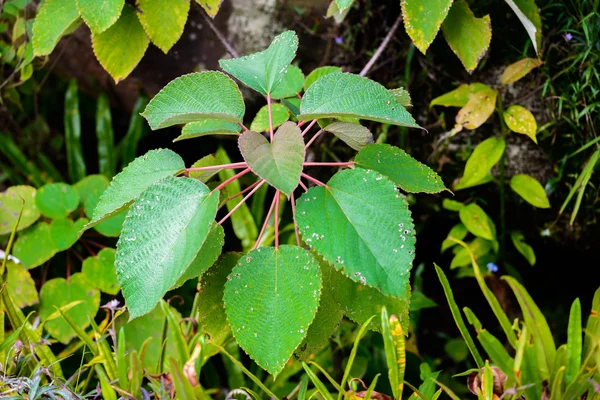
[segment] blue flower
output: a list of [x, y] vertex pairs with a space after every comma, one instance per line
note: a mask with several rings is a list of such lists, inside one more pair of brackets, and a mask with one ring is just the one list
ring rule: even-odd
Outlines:
[[336, 37], [335, 40], [336, 44], [342, 44], [343, 40], [344, 39], [340, 36]]
[[498, 271], [498, 267], [495, 263], [491, 262], [487, 264], [487, 266], [488, 272], [493, 273], [499, 272]]
[[567, 42], [571, 40], [572, 40], [573, 37], [572, 34], [568, 33], [567, 32], [564, 36], [564, 37]]

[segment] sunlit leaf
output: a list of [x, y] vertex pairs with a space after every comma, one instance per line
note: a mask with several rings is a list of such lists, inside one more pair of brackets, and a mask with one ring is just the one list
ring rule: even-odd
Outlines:
[[115, 249], [109, 248], [104, 248], [95, 256], [89, 257], [82, 262], [82, 272], [86, 277], [90, 284], [105, 293], [113, 295], [116, 295], [120, 290], [115, 268]]
[[456, 118], [456, 123], [459, 128], [475, 129], [482, 125], [493, 113], [495, 109], [498, 92], [495, 90], [488, 87], [487, 88], [479, 90], [474, 94], [470, 95], [469, 100], [465, 106], [458, 111]]
[[263, 368], [273, 375], [278, 375], [285, 365], [295, 349], [302, 341], [314, 317], [318, 307], [322, 283], [320, 270], [316, 261], [308, 251], [296, 246], [283, 245], [278, 248], [262, 247], [251, 251], [241, 258], [237, 266], [233, 269], [225, 286], [224, 299], [226, 312], [235, 338], [242, 348]]
[[[261, 132], [268, 131], [270, 128], [269, 119], [269, 115], [268, 106], [264, 105], [258, 112], [255, 117], [250, 126], [250, 131]], [[276, 104], [272, 104], [272, 118], [273, 128], [276, 128], [288, 120], [290, 116], [290, 113], [287, 107], [278, 103], [274, 103]]]
[[40, 222], [22, 231], [19, 235], [14, 243], [13, 254], [19, 260], [29, 269], [39, 266], [50, 259], [57, 251], [51, 236], [50, 224], [44, 222]]
[[480, 206], [475, 203], [471, 203], [459, 209], [459, 216], [462, 222], [469, 232], [476, 236], [489, 240], [495, 240], [495, 233], [490, 223], [490, 219]]
[[36, 189], [30, 186], [19, 185], [10, 187], [4, 192], [0, 193], [0, 236], [11, 232], [17, 221], [21, 208], [23, 208], [21, 218], [17, 227], [17, 231], [24, 229], [30, 226], [39, 219], [41, 214], [37, 207], [35, 199], [36, 197]]
[[190, 8], [190, 0], [136, 0], [136, 7], [139, 9], [138, 18], [151, 41], [166, 54], [179, 39], [183, 33], [184, 27], [188, 17], [188, 12]]
[[33, 23], [32, 31], [33, 35], [32, 41], [35, 55], [42, 56], [50, 54], [60, 39], [74, 23], [80, 17], [76, 5], [76, 0], [46, 0], [41, 4]]
[[550, 204], [544, 190], [543, 186], [534, 178], [525, 174], [519, 174], [512, 177], [510, 183], [511, 189], [521, 196], [526, 201], [536, 207], [541, 208], [550, 208]]
[[464, 189], [486, 183], [492, 180], [490, 172], [492, 168], [500, 159], [505, 150], [506, 144], [504, 140], [491, 137], [478, 144], [467, 161], [464, 173], [454, 188], [456, 190]]
[[530, 137], [537, 145], [537, 140], [536, 136], [537, 130], [537, 124], [535, 118], [529, 110], [524, 107], [517, 105], [513, 105], [503, 112], [503, 116], [508, 128], [514, 132], [524, 134]]
[[532, 70], [542, 65], [543, 64], [541, 60], [533, 58], [525, 58], [506, 67], [501, 76], [501, 81], [502, 85], [505, 85], [516, 82], [528, 74]]
[[305, 91], [316, 81], [323, 76], [333, 73], [337, 72], [342, 73], [342, 68], [335, 66], [324, 66], [315, 69], [306, 77], [304, 83], [304, 87]]
[[582, 340], [583, 336], [581, 314], [581, 306], [580, 301], [577, 297], [571, 306], [568, 326], [567, 349], [567, 358], [566, 381], [567, 386], [576, 379], [580, 372], [582, 351]]
[[218, 120], [202, 120], [204, 121], [199, 121], [188, 123], [182, 128], [182, 134], [172, 141], [174, 142], [182, 140], [210, 135], [238, 135], [242, 128], [238, 123]]
[[[449, 233], [448, 232], [448, 237], [460, 240], [464, 239], [468, 233], [467, 228], [462, 223], [458, 223], [452, 227]], [[457, 244], [456, 242], [450, 239], [446, 239], [442, 243], [441, 252], [443, 252], [449, 248]]]
[[408, 34], [417, 48], [424, 54], [437, 35], [441, 25], [451, 8], [453, 0], [402, 0], [401, 2], [404, 25]]
[[456, 253], [451, 262], [450, 269], [468, 266], [472, 264], [471, 253], [476, 260], [486, 255], [492, 251], [493, 247], [493, 242], [489, 240], [484, 239], [480, 237], [476, 237], [476, 238], [467, 244], [468, 250], [465, 247], [455, 248]]
[[214, 18], [217, 14], [220, 8], [221, 4], [223, 0], [196, 0], [196, 2], [202, 6], [202, 7], [211, 18]]
[[530, 245], [525, 242], [523, 234], [519, 232], [511, 232], [511, 240], [513, 244], [519, 253], [525, 257], [530, 265], [534, 266], [536, 262], [536, 258], [535, 253], [533, 249]]
[[430, 103], [430, 107], [435, 105], [439, 105], [447, 107], [464, 107], [468, 102], [471, 96], [482, 90], [489, 89], [487, 85], [480, 83], [474, 83], [470, 84], [462, 84], [457, 88], [434, 99]]
[[353, 149], [358, 151], [362, 149], [366, 146], [373, 143], [373, 135], [369, 130], [369, 129], [359, 124], [338, 121], [328, 124], [324, 129], [329, 132], [333, 133], [337, 137]]
[[22, 264], [17, 264], [12, 261], [8, 261], [7, 266], [6, 289], [10, 295], [15, 305], [20, 308], [23, 308], [37, 304], [39, 300], [34, 280], [32, 278], [29, 272]]
[[125, 3], [125, 0], [76, 0], [77, 9], [82, 18], [93, 33], [97, 34], [103, 32], [115, 23], [118, 19]]

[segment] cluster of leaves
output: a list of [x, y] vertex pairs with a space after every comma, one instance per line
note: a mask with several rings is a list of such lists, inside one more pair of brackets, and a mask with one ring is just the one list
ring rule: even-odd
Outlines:
[[[460, 60], [467, 71], [472, 72], [486, 53], [489, 47], [492, 35], [491, 20], [488, 14], [479, 18], [474, 15], [466, 0], [402, 0], [401, 5], [405, 30], [417, 48], [424, 54], [434, 40], [441, 29], [448, 45]], [[534, 0], [504, 0], [517, 16], [525, 29], [533, 44], [535, 51], [539, 54], [541, 48], [542, 24], [538, 9]], [[343, 20], [350, 10], [354, 0], [332, 0], [327, 13], [327, 17], [332, 17], [339, 23]]]

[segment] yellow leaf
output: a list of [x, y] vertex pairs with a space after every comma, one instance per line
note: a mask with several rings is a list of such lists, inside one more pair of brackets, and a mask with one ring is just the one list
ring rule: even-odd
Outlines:
[[467, 103], [458, 113], [456, 117], [456, 123], [468, 129], [475, 129], [482, 125], [491, 115], [494, 112], [496, 100], [498, 93], [495, 89], [488, 88], [481, 90], [474, 94], [470, 95], [469, 101]]
[[208, 15], [212, 18], [214, 18], [218, 12], [219, 11], [222, 0], [196, 0], [196, 2], [202, 6]]
[[510, 107], [503, 113], [504, 119], [509, 129], [514, 132], [526, 135], [532, 139], [537, 145], [536, 131], [537, 133], [537, 124], [535, 118], [531, 113], [531, 112], [524, 107], [518, 105], [514, 105]]
[[541, 60], [533, 58], [525, 58], [510, 65], [504, 70], [501, 76], [501, 81], [502, 85], [506, 85], [518, 81], [526, 75], [532, 70], [542, 65], [543, 64]]

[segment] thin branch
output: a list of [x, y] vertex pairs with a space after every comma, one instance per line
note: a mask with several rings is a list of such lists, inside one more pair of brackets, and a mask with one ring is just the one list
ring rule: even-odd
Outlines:
[[248, 168], [235, 175], [223, 182], [214, 189], [216, 190], [220, 190], [235, 180], [239, 178], [249, 172], [250, 172], [250, 168]]
[[257, 185], [262, 183], [260, 182], [264, 182], [264, 179], [261, 179], [257, 181], [249, 186], [238, 193], [229, 197], [222, 202], [222, 204], [224, 204], [235, 198], [239, 197], [239, 196], [244, 194], [248, 191], [255, 187]]
[[218, 222], [218, 225], [222, 225], [222, 223], [226, 221], [239, 207], [247, 201], [247, 199], [251, 197], [266, 181], [263, 180], [251, 191], [234, 207]]
[[279, 215], [280, 197], [280, 192], [278, 189], [275, 194], [276, 203], [275, 204], [275, 220], [274, 224], [275, 228], [275, 249], [278, 249], [279, 245]]
[[249, 129], [242, 123], [238, 123], [239, 126], [243, 128], [242, 129], [245, 131], [248, 131]]
[[270, 94], [271, 93], [267, 93], [267, 99], [268, 111], [269, 121], [270, 137], [270, 141], [273, 142], [273, 138], [274, 134], [273, 127], [272, 107], [272, 106]]
[[300, 180], [299, 183], [299, 185], [303, 188], [305, 192], [309, 190], [308, 189], [306, 185]]
[[258, 248], [260, 242], [268, 224], [268, 222], [275, 206], [277, 197], [278, 197], [278, 193], [277, 192], [273, 199], [272, 203], [266, 216], [262, 227], [254, 246], [254, 249]]
[[359, 74], [362, 77], [366, 76], [377, 60], [381, 55], [389, 43], [391, 39], [396, 31], [399, 25], [402, 20], [402, 13], [397, 18], [390, 30], [367, 64], [365, 66]]
[[296, 219], [295, 214], [296, 216], [295, 209], [295, 198], [293, 192], [291, 195], [291, 203], [293, 219], [293, 222], [295, 233], [297, 244], [299, 246], [301, 246], [299, 236], [298, 226], [296, 222]]
[[[215, 34], [226, 50], [230, 53], [233, 58], [239, 58], [240, 56], [239, 54], [227, 40], [225, 37], [218, 29], [213, 23], [213, 22], [203, 9], [202, 9], [201, 13], [204, 19], [211, 29]], [[201, 6], [198, 4], [199, 8]]]
[[314, 119], [302, 133], [302, 136], [304, 136], [313, 126], [317, 121], [317, 119]]
[[302, 173], [301, 176], [313, 183], [314, 183], [320, 186], [326, 186], [326, 184], [311, 176], [304, 173]]
[[240, 162], [236, 163], [218, 165], [215, 165], [203, 167], [193, 168], [186, 168], [185, 170], [186, 172], [197, 171], [201, 171], [219, 169], [227, 169], [246, 168], [248, 167], [246, 162]]
[[313, 136], [305, 146], [305, 150], [306, 149], [324, 132], [324, 129], [321, 129]]
[[350, 161], [346, 162], [304, 162], [302, 166], [318, 167], [320, 166], [323, 167], [327, 166], [348, 167], [352, 166], [356, 163], [353, 161]]

